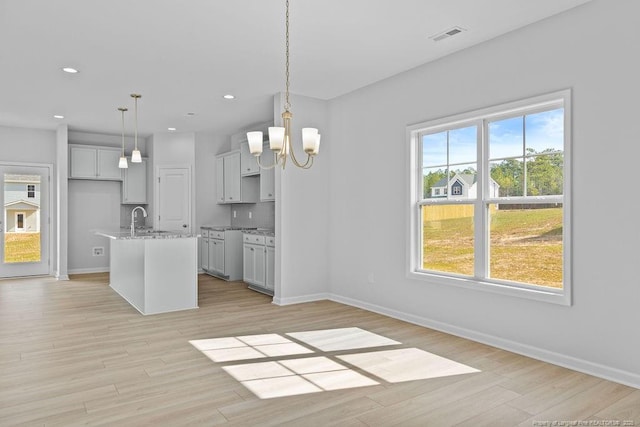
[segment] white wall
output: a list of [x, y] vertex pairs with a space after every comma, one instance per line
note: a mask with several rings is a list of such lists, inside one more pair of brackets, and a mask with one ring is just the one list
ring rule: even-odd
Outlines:
[[[108, 271], [110, 258], [109, 239], [104, 237], [95, 235], [95, 230], [118, 230], [120, 226], [121, 181], [103, 181], [70, 179], [68, 183], [68, 265], [69, 273], [74, 274], [92, 272]], [[93, 247], [104, 247], [104, 256], [93, 256]]]
[[[313, 98], [291, 95], [292, 129], [292, 143], [300, 161], [305, 162], [306, 155], [302, 150], [301, 131], [302, 127], [317, 127], [322, 136], [319, 153], [311, 169], [303, 170], [294, 166], [289, 159], [285, 169], [276, 168], [275, 184], [276, 188], [275, 223], [276, 245], [275, 292], [274, 303], [285, 304], [305, 301], [327, 296], [329, 277], [329, 219], [328, 214], [331, 202], [329, 195], [329, 182], [332, 146], [335, 142], [324, 132], [329, 130], [327, 103]], [[276, 104], [274, 109], [275, 123], [281, 123], [280, 117], [284, 105], [282, 96], [276, 96]]]
[[6, 161], [30, 163], [37, 163], [56, 164], [56, 131], [8, 127], [0, 126], [0, 161]]
[[[319, 268], [309, 262], [308, 250], [287, 250], [285, 262], [298, 266], [286, 278], [313, 276], [319, 269], [330, 268], [331, 293], [335, 299], [463, 335], [640, 387], [640, 348], [638, 341], [640, 288], [637, 277], [638, 247], [640, 223], [629, 203], [634, 196], [627, 185], [610, 186], [610, 182], [629, 183], [637, 181], [637, 160], [640, 156], [637, 128], [640, 66], [635, 48], [640, 40], [640, 2], [629, 0], [596, 0], [583, 6], [333, 100], [330, 104], [330, 149], [320, 154], [317, 175], [296, 175], [296, 182], [284, 185], [283, 223], [295, 222], [290, 234], [283, 233], [286, 245], [307, 235], [307, 224], [314, 235], [330, 234], [330, 261]], [[573, 89], [573, 306], [569, 307], [415, 281], [406, 277], [408, 183], [406, 125], [567, 88]], [[307, 189], [312, 195], [324, 182], [330, 182], [331, 195], [329, 227], [321, 221], [304, 224], [303, 215], [326, 200], [325, 193], [307, 209]], [[322, 167], [328, 153], [331, 173]], [[312, 286], [321, 289], [314, 278]]]

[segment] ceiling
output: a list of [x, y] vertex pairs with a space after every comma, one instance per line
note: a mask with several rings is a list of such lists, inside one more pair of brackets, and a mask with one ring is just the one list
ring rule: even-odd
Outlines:
[[[273, 95], [284, 90], [285, 0], [0, 0], [0, 125], [54, 130], [62, 122], [75, 131], [115, 134], [121, 133], [119, 106], [128, 106], [126, 134], [132, 134], [133, 101], [129, 95], [135, 92], [142, 95], [138, 105], [139, 134], [145, 136], [175, 127], [179, 131], [230, 134], [253, 123], [265, 122], [273, 118]], [[321, 99], [330, 99], [582, 4], [590, 0], [290, 0], [291, 92]], [[466, 30], [454, 36], [435, 43], [430, 37], [456, 26]], [[77, 68], [80, 73], [68, 74], [60, 71], [65, 66]], [[232, 93], [236, 98], [229, 101], [221, 97]], [[54, 114], [65, 115], [64, 119], [53, 119]]]

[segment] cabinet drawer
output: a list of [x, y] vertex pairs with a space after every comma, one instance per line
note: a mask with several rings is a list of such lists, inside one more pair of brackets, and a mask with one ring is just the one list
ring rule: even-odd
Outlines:
[[275, 247], [275, 237], [273, 236], [267, 236], [266, 239], [266, 245], [271, 247]]
[[225, 238], [225, 234], [224, 231], [212, 230], [209, 231], [209, 236], [210, 238], [219, 239], [223, 239]]
[[252, 234], [245, 234], [244, 233], [243, 242], [248, 243], [262, 245], [266, 244], [265, 243], [265, 236], [258, 235]]
[[201, 229], [201, 236], [204, 238], [208, 238], [209, 236], [209, 229]]

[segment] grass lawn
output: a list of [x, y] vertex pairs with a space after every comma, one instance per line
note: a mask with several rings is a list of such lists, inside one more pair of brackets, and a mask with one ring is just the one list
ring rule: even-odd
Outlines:
[[4, 260], [5, 263], [37, 262], [41, 261], [40, 233], [5, 233]]
[[[496, 211], [491, 213], [490, 242], [490, 277], [493, 278], [558, 288], [562, 287], [562, 208], [550, 208], [548, 209], [529, 209]], [[423, 226], [423, 267], [427, 269], [473, 276], [474, 267], [473, 228], [472, 217], [437, 220], [425, 220]]]

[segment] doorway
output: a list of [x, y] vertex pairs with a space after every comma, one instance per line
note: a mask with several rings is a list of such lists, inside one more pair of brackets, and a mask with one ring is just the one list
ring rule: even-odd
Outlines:
[[0, 218], [0, 278], [4, 278], [50, 274], [50, 178], [51, 166], [11, 164], [0, 164], [0, 204], [2, 211]]
[[190, 167], [183, 167], [161, 166], [156, 169], [157, 181], [155, 203], [157, 215], [154, 221], [156, 229], [168, 231], [178, 231], [187, 233], [191, 233], [191, 171]]

